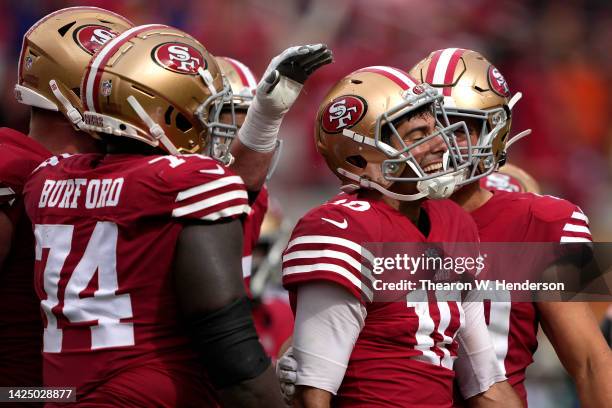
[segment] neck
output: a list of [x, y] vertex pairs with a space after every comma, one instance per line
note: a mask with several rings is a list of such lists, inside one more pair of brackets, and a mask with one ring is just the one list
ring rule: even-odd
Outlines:
[[485, 189], [481, 188], [479, 182], [477, 181], [463, 187], [459, 190], [453, 193], [452, 197], [450, 198], [463, 208], [466, 212], [471, 212], [483, 206], [493, 195], [491, 192]]
[[30, 123], [29, 136], [41, 144], [54, 155], [65, 153], [73, 154], [78, 153], [93, 153], [102, 151], [100, 142], [84, 132], [76, 131], [61, 112], [50, 111], [36, 108], [32, 108]]
[[359, 194], [361, 197], [374, 199], [381, 200], [391, 207], [398, 211], [404, 215], [409, 219], [416, 225], [417, 224], [420, 212], [420, 206], [423, 200], [423, 199], [415, 201], [402, 201], [390, 198], [374, 190], [362, 190]]

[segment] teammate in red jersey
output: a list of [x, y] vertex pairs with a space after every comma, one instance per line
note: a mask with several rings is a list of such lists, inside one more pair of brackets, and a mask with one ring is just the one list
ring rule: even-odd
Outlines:
[[42, 384], [41, 337], [42, 325], [38, 299], [33, 289], [34, 245], [31, 225], [24, 212], [22, 192], [27, 177], [43, 161], [53, 154], [97, 151], [99, 147], [97, 141], [80, 131], [79, 99], [73, 91], [79, 87], [81, 74], [94, 51], [106, 41], [132, 26], [128, 20], [114, 13], [94, 7], [74, 7], [57, 11], [41, 19], [28, 30], [24, 37], [19, 61], [18, 80], [15, 90], [17, 101], [31, 106], [30, 127], [28, 136], [11, 129], [0, 129], [0, 212], [0, 346], [0, 386], [36, 386]]
[[[254, 293], [251, 287], [251, 279], [254, 266], [253, 261], [253, 253], [260, 240], [260, 233], [264, 225], [264, 218], [270, 220], [271, 216], [268, 212], [269, 196], [265, 183], [258, 192], [248, 215], [243, 224], [244, 236], [242, 267], [247, 292], [252, 299], [254, 323], [261, 342], [267, 355], [275, 362], [281, 345], [290, 336], [293, 326], [291, 310], [284, 296], [270, 298], [267, 292], [263, 294], [263, 288], [256, 288]], [[240, 130], [245, 120], [247, 113], [253, 102], [257, 85], [257, 79], [250, 69], [243, 63], [235, 59], [227, 57], [215, 57], [223, 75], [229, 84], [233, 94], [231, 103], [226, 102], [221, 118], [224, 123], [231, 123], [233, 117], [238, 128]], [[260, 169], [268, 169], [268, 159], [273, 162], [265, 178], [269, 180], [274, 169], [275, 156], [280, 154], [280, 142], [276, 144], [273, 156], [268, 153], [260, 153], [256, 170], [260, 177], [264, 174]], [[232, 148], [234, 153], [239, 155], [237, 161], [248, 160], [248, 157], [240, 156], [241, 152], [249, 154], [249, 150], [242, 147], [236, 150], [233, 143]], [[270, 236], [271, 231], [265, 231], [266, 236]], [[256, 153], [250, 153], [251, 159]], [[250, 179], [255, 181], [254, 177]]]
[[[226, 101], [221, 116], [221, 121], [225, 123], [235, 123], [239, 131], [245, 121], [248, 110], [252, 104], [256, 93], [257, 79], [250, 69], [240, 61], [227, 57], [216, 57], [215, 59], [232, 92], [232, 101]], [[252, 251], [258, 240], [260, 228], [268, 207], [268, 194], [266, 186], [259, 183], [265, 180], [265, 174], [260, 169], [267, 170], [269, 166], [269, 160], [273, 159], [271, 154], [277, 149], [275, 145], [273, 151], [264, 153], [249, 152], [249, 149], [239, 148], [238, 159], [231, 165], [244, 160], [248, 161], [250, 157], [240, 157], [240, 154], [249, 154], [252, 158], [257, 154], [257, 168], [258, 176], [250, 179], [257, 183], [251, 187], [257, 194], [252, 204], [251, 209], [243, 224], [244, 234], [243, 256], [242, 261], [244, 278], [248, 289], [251, 274], [252, 256]], [[233, 142], [232, 151], [236, 151], [235, 144]]]
[[[101, 49], [90, 62], [81, 87], [87, 130], [99, 132], [107, 143], [107, 154], [69, 157], [45, 162], [28, 184], [29, 213], [37, 232], [37, 283], [46, 318], [45, 359], [45, 384], [76, 385], [79, 401], [117, 406], [136, 405], [181, 406], [215, 404], [201, 371], [205, 366], [222, 402], [244, 406], [276, 406], [280, 403], [269, 364], [256, 338], [241, 280], [240, 266], [241, 228], [238, 218], [248, 211], [248, 196], [241, 179], [222, 165], [231, 161], [228, 147], [235, 133], [234, 125], [221, 123], [220, 116], [225, 100], [230, 94], [213, 59], [200, 43], [183, 32], [166, 26], [152, 25], [130, 29]], [[297, 62], [295, 71], [272, 71], [276, 82], [263, 84], [271, 101], [285, 87], [278, 77], [303, 70]], [[324, 47], [307, 47], [298, 56], [304, 58], [320, 55]], [[205, 150], [217, 159], [185, 153]], [[132, 67], [147, 67], [149, 75], [142, 77]], [[69, 253], [52, 249], [72, 243]], [[92, 368], [85, 376], [79, 370], [84, 364]], [[274, 65], [282, 69], [285, 60]]]
[[[468, 215], [449, 200], [419, 202], [428, 196], [442, 198], [451, 194], [471, 164], [449, 153], [458, 149], [451, 132], [462, 125], [444, 126], [436, 117], [441, 96], [430, 87], [422, 85], [401, 70], [380, 66], [361, 69], [343, 78], [326, 96], [317, 116], [315, 137], [318, 148], [332, 171], [342, 180], [345, 193], [312, 210], [297, 223], [283, 257], [283, 284], [293, 293], [296, 318], [292, 349], [298, 364], [297, 380], [299, 401], [307, 407], [329, 406], [333, 402], [334, 406], [450, 407], [452, 403], [453, 364], [459, 339], [472, 355], [479, 384], [487, 386], [505, 380], [495, 360], [479, 302], [437, 301], [421, 291], [404, 292], [402, 301], [375, 301], [378, 288], [371, 271], [375, 256], [364, 246], [371, 242], [478, 242], [477, 228]], [[508, 406], [520, 404], [507, 385]]]
[[[570, 243], [591, 242], [587, 216], [575, 205], [565, 200], [526, 192], [490, 190], [482, 186], [477, 179], [492, 172], [505, 162], [506, 147], [517, 140], [518, 135], [506, 145], [510, 126], [510, 113], [518, 97], [510, 98], [509, 86], [499, 71], [478, 53], [468, 50], [451, 48], [434, 52], [410, 70], [413, 75], [442, 90], [449, 115], [468, 123], [472, 144], [478, 146], [482, 153], [478, 173], [473, 174], [473, 181], [455, 193], [452, 198], [472, 215], [478, 226], [481, 242], [551, 242]], [[505, 370], [510, 382], [526, 404], [527, 400], [524, 386], [525, 372], [537, 347], [536, 335], [539, 322], [555, 349], [562, 363], [576, 382], [581, 403], [587, 406], [604, 406], [609, 403], [612, 392], [612, 356], [599, 331], [588, 305], [575, 302], [506, 303], [493, 301], [485, 312], [500, 364]], [[492, 174], [488, 180], [497, 178]]]

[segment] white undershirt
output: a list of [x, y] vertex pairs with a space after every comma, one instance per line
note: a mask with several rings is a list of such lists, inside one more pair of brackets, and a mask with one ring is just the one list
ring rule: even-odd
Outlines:
[[[367, 312], [362, 303], [345, 289], [335, 284], [323, 282], [314, 282], [302, 285], [298, 289], [293, 343], [294, 355], [298, 365], [296, 384], [309, 386], [327, 391], [335, 395], [341, 384], [355, 343], [364, 325]], [[465, 314], [465, 325], [456, 336], [459, 346], [459, 359], [454, 363], [460, 389], [464, 399], [485, 391], [495, 383], [506, 379], [497, 362], [492, 342], [485, 324], [482, 302], [469, 302], [469, 297], [463, 303]]]

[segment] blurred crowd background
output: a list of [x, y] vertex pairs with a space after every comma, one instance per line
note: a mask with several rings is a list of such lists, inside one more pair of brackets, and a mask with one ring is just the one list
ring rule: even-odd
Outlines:
[[[334, 82], [352, 70], [369, 65], [389, 65], [407, 69], [434, 50], [451, 46], [479, 50], [502, 71], [514, 92], [520, 91], [525, 95], [514, 111], [513, 134], [530, 127], [532, 135], [513, 146], [509, 154], [510, 161], [534, 175], [547, 193], [566, 198], [580, 205], [589, 216], [595, 239], [601, 241], [612, 240], [612, 217], [609, 212], [612, 199], [612, 101], [609, 90], [612, 80], [612, 58], [608, 52], [612, 40], [612, 3], [605, 0], [536, 1], [532, 0], [465, 0], [460, 2], [447, 0], [334, 0], [111, 0], [89, 1], [22, 0], [0, 2], [0, 12], [4, 17], [0, 30], [0, 120], [3, 125], [26, 131], [28, 110], [14, 101], [13, 89], [22, 34], [39, 18], [55, 9], [78, 5], [95, 5], [120, 13], [137, 24], [164, 23], [186, 30], [200, 40], [213, 54], [234, 57], [249, 65], [256, 74], [261, 74], [271, 58], [289, 45], [324, 42], [333, 50], [336, 62], [315, 74], [283, 125], [284, 152], [271, 185], [271, 192], [287, 216], [296, 219], [311, 207], [324, 201], [337, 191], [338, 184], [316, 152], [312, 140], [314, 115], [323, 96]], [[534, 376], [532, 397], [540, 399], [533, 406], [571, 406], [573, 399], [555, 357], [548, 356], [544, 346], [534, 370], [544, 369]], [[556, 398], [550, 399], [551, 389]]]

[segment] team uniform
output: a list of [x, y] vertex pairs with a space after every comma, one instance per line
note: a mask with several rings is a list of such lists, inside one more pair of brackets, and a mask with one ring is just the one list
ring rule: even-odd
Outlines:
[[42, 384], [42, 359], [40, 354], [42, 325], [37, 297], [32, 284], [34, 267], [34, 242], [30, 223], [25, 214], [22, 194], [26, 179], [37, 166], [51, 155], [42, 145], [22, 133], [3, 127], [0, 132], [0, 210], [5, 212], [13, 225], [14, 235], [11, 245], [11, 250], [1, 268], [0, 279], [0, 352], [0, 386], [36, 386]]
[[[429, 302], [412, 302], [407, 291], [394, 301], [371, 301], [376, 297], [371, 269], [373, 255], [363, 246], [367, 243], [394, 242], [426, 243], [431, 242], [474, 242], [478, 240], [476, 227], [468, 215], [457, 205], [447, 200], [425, 201], [422, 205], [430, 220], [430, 232], [426, 237], [408, 218], [381, 201], [363, 199], [356, 195], [341, 194], [329, 202], [311, 211], [301, 219], [295, 228], [283, 258], [283, 284], [293, 295], [292, 304], [296, 305], [295, 292], [301, 293], [301, 284], [327, 282], [339, 285], [360, 301], [367, 312], [364, 324], [353, 347], [344, 376], [334, 401], [335, 406], [367, 407], [372, 406], [399, 407], [448, 407], [452, 405], [453, 363], [457, 350], [455, 336], [465, 322], [461, 301], [434, 301], [432, 292], [427, 294]], [[294, 336], [294, 351], [299, 347], [298, 339]]]
[[[471, 213], [478, 227], [481, 242], [534, 242], [587, 243], [592, 241], [588, 225], [588, 219], [579, 207], [567, 201], [550, 196], [543, 196], [535, 194], [492, 190], [494, 196], [482, 206]], [[537, 347], [537, 333], [539, 321], [537, 303], [521, 302], [492, 302], [485, 304], [485, 317], [495, 348], [499, 363], [503, 365], [508, 380], [526, 405], [527, 399], [524, 383], [526, 369], [533, 361], [532, 357]]]
[[44, 162], [32, 176], [25, 188], [26, 210], [33, 224], [36, 241], [35, 285], [45, 320], [43, 352], [44, 360], [44, 385], [49, 386], [77, 386], [77, 402], [103, 402], [120, 406], [209, 406], [214, 399], [211, 388], [202, 381], [202, 367], [180, 323], [172, 276], [172, 264], [177, 240], [185, 222], [215, 222], [241, 217], [249, 212], [248, 197], [241, 179], [209, 158], [197, 155], [176, 156], [105, 155], [87, 154], [67, 157], [54, 157]]
[[259, 239], [261, 227], [266, 213], [268, 209], [268, 205], [269, 197], [267, 187], [263, 186], [261, 190], [257, 194], [257, 196], [251, 205], [251, 209], [243, 224], [244, 238], [242, 265], [243, 267], [243, 275], [247, 289], [248, 289], [252, 270], [252, 257], [253, 251], [256, 246]]

